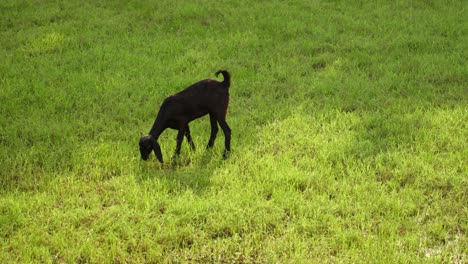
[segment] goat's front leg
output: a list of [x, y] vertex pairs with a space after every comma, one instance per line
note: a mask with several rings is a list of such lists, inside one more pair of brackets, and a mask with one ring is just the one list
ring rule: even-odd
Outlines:
[[184, 136], [186, 132], [186, 126], [184, 125], [185, 126], [181, 126], [178, 131], [177, 140], [176, 138], [177, 143], [175, 152], [174, 156], [176, 157], [179, 156], [181, 150], [181, 146], [183, 139]]
[[195, 150], [195, 146], [192, 140], [190, 130], [188, 125], [187, 125], [185, 133], [185, 135], [190, 146], [193, 151]]
[[218, 130], [218, 127], [216, 118], [212, 115], [210, 113], [210, 115], [211, 133], [209, 141], [207, 146], [207, 150], [208, 148], [212, 148], [214, 144]]

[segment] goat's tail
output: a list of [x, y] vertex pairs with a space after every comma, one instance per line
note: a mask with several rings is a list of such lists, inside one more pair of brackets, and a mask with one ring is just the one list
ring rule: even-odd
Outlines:
[[220, 73], [222, 74], [224, 78], [223, 82], [222, 82], [225, 87], [228, 88], [230, 87], [231, 83], [231, 77], [228, 71], [224, 70], [218, 70], [215, 75], [216, 75], [216, 78]]

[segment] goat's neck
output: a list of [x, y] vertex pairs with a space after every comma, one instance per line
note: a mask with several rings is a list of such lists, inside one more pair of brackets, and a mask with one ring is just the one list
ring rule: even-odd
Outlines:
[[161, 123], [155, 122], [149, 133], [153, 138], [157, 140], [164, 130], [166, 128], [164, 128], [160, 125], [159, 124]]

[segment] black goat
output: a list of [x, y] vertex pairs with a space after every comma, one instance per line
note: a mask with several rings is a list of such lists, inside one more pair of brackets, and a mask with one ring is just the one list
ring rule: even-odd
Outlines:
[[157, 158], [162, 164], [163, 160], [160, 146], [157, 141], [159, 137], [166, 128], [178, 129], [177, 144], [175, 152], [176, 156], [180, 154], [181, 146], [184, 135], [193, 150], [195, 147], [191, 137], [188, 123], [193, 120], [209, 114], [211, 126], [211, 135], [206, 148], [211, 148], [214, 144], [218, 129], [217, 122], [223, 130], [225, 138], [225, 149], [222, 157], [226, 159], [230, 151], [230, 146], [231, 130], [226, 121], [226, 116], [229, 100], [229, 89], [231, 82], [230, 74], [225, 70], [220, 70], [216, 72], [216, 77], [221, 73], [225, 79], [221, 82], [210, 79], [203, 80], [194, 84], [182, 91], [165, 99], [161, 106], [155, 121], [148, 135], [140, 137], [139, 146], [142, 160], [147, 160], [153, 149]]

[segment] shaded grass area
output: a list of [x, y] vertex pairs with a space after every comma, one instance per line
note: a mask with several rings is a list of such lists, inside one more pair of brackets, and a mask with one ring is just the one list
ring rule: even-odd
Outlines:
[[[467, 129], [466, 7], [459, 1], [360, 2], [350, 3], [338, 1], [246, 2], [131, 2], [37, 3], [30, 1], [0, 3], [1, 55], [0, 129], [1, 188], [0, 209], [0, 259], [4, 262], [155, 262], [189, 261], [202, 262], [450, 262], [466, 262], [467, 191], [466, 187]], [[191, 152], [185, 144], [179, 161], [161, 166], [153, 157], [148, 163], [139, 160], [137, 146], [140, 131], [146, 132], [150, 128], [160, 103], [164, 98], [198, 80], [211, 77], [218, 68], [226, 68], [234, 75], [228, 121], [233, 131], [233, 152], [230, 160], [221, 160], [223, 135], [219, 134], [213, 151], [202, 150], [210, 135], [208, 118], [193, 122], [191, 129], [198, 150]], [[175, 131], [167, 131], [160, 140], [164, 156], [170, 157], [175, 147]]]

